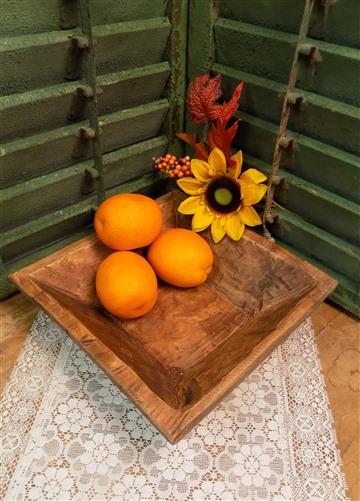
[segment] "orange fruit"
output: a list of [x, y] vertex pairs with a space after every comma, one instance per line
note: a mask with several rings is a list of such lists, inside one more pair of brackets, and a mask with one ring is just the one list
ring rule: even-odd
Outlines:
[[149, 312], [155, 304], [157, 299], [157, 279], [153, 270], [147, 261], [141, 256], [133, 252], [125, 251], [119, 251], [111, 254], [101, 262], [96, 275], [96, 291], [99, 299], [102, 304], [109, 312], [118, 317], [127, 319], [140, 317]]
[[95, 216], [95, 230], [100, 240], [106, 245], [116, 250], [129, 250], [143, 247], [149, 245], [158, 235], [161, 229], [163, 217], [160, 208], [156, 202], [150, 198], [141, 194], [125, 193], [112, 196], [103, 202], [98, 209]]
[[201, 236], [189, 230], [176, 228], [172, 228], [162, 232], [151, 245], [148, 251], [148, 259], [158, 277], [170, 284], [180, 287], [191, 287], [199, 285], [205, 282], [211, 270], [213, 262], [213, 254], [210, 246]]

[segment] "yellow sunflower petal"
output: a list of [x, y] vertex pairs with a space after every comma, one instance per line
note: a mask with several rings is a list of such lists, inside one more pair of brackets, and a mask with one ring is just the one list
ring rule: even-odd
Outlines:
[[239, 241], [242, 236], [244, 232], [245, 226], [243, 222], [241, 221], [238, 213], [234, 213], [226, 217], [225, 228], [226, 233], [235, 241]]
[[259, 184], [267, 179], [267, 177], [262, 173], [256, 169], [252, 168], [249, 168], [239, 177], [249, 183]]
[[195, 213], [200, 206], [201, 208], [201, 196], [191, 196], [186, 199], [179, 205], [178, 210], [181, 214], [185, 214], [187, 215], [192, 214], [196, 214]]
[[211, 225], [211, 231], [212, 237], [214, 242], [217, 243], [221, 241], [225, 234], [225, 230], [220, 217], [217, 218], [214, 218], [214, 219]]
[[199, 232], [205, 230], [212, 222], [214, 218], [214, 214], [208, 211], [206, 207], [207, 206], [202, 205], [196, 212], [192, 219], [192, 230], [196, 232]]
[[191, 161], [191, 170], [196, 179], [203, 182], [207, 182], [210, 178], [210, 174], [209, 173], [210, 167], [208, 163], [202, 160], [198, 159], [194, 159], [192, 160]]
[[190, 195], [197, 195], [203, 192], [205, 187], [203, 183], [191, 177], [187, 176], [178, 180], [177, 181], [177, 185], [186, 193]]
[[250, 226], [255, 226], [261, 224], [262, 222], [260, 217], [254, 208], [250, 206], [242, 206], [238, 212], [240, 219], [245, 225]]
[[241, 192], [243, 205], [247, 206], [256, 204], [263, 198], [267, 190], [267, 186], [263, 184], [253, 184], [246, 182], [241, 177], [239, 181], [241, 188]]
[[224, 153], [218, 148], [214, 148], [211, 152], [209, 156], [208, 161], [211, 171], [213, 175], [218, 174], [226, 174], [226, 159]]
[[238, 178], [241, 172], [242, 165], [243, 161], [243, 157], [242, 152], [240, 149], [236, 154], [231, 157], [231, 160], [235, 161], [237, 165], [229, 167], [229, 175], [236, 179]]

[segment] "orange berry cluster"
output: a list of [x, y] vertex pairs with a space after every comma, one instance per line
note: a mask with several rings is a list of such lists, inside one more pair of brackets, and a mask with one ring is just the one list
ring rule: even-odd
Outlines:
[[177, 159], [177, 157], [171, 154], [167, 154], [163, 157], [153, 158], [153, 168], [168, 175], [169, 177], [174, 178], [181, 178], [185, 176], [192, 176], [190, 164], [190, 157], [186, 156], [182, 158]]

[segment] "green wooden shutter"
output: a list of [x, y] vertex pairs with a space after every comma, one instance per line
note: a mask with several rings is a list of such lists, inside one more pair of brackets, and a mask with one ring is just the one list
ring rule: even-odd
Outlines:
[[[94, 165], [89, 142], [79, 137], [80, 128], [88, 126], [87, 100], [79, 89], [83, 85], [82, 52], [72, 45], [70, 37], [81, 34], [78, 0], [0, 0], [0, 25], [0, 135], [1, 139], [0, 168], [0, 213], [2, 269], [1, 297], [8, 295], [14, 289], [7, 279], [8, 273], [77, 238], [89, 230], [97, 200], [95, 183], [85, 175]], [[122, 191], [147, 191], [155, 193], [162, 183], [151, 172], [152, 157], [162, 154], [173, 139], [174, 128], [182, 128], [183, 106], [180, 96], [185, 94], [185, 73], [187, 14], [187, 2], [154, 0], [90, 0], [95, 48], [99, 111], [102, 130], [103, 160], [105, 169], [104, 182], [107, 195]]]
[[[229, 95], [239, 79], [247, 83], [241, 99], [240, 124], [236, 145], [244, 150], [246, 163], [269, 173], [283, 99], [304, 4], [300, 1], [276, 0], [106, 0], [91, 0], [97, 61], [97, 82], [102, 91], [99, 102], [103, 133], [106, 194], [122, 190], [140, 190], [158, 185], [155, 177], [148, 173], [152, 157], [164, 151], [177, 130], [183, 129], [183, 107], [180, 95], [185, 95], [185, 83], [210, 67], [223, 75], [225, 93]], [[8, 272], [81, 235], [92, 221], [96, 193], [91, 191], [91, 182], [84, 185], [84, 172], [93, 166], [90, 149], [76, 138], [79, 128], [88, 124], [86, 102], [73, 96], [81, 83], [80, 64], [71, 64], [69, 35], [80, 34], [77, 0], [0, 0], [1, 20], [0, 69], [1, 73], [0, 122], [1, 150], [0, 158], [3, 296], [12, 290], [5, 278]], [[332, 299], [357, 313], [359, 265], [359, 124], [359, 26], [360, 4], [351, 0], [325, 1], [317, 0], [313, 12], [308, 42], [320, 50], [323, 62], [313, 65], [303, 56], [297, 88], [303, 99], [291, 114], [288, 134], [296, 140], [297, 148], [291, 148], [284, 156], [282, 166], [285, 182], [277, 191], [277, 219], [271, 230], [278, 241], [335, 276], [340, 283]], [[187, 75], [184, 68], [188, 58]]]
[[[282, 173], [286, 180], [277, 191], [276, 223], [269, 229], [280, 243], [331, 274], [338, 280], [339, 286], [332, 296], [333, 300], [354, 312], [359, 313], [359, 253], [358, 249], [360, 233], [359, 206], [360, 195], [359, 164], [360, 139], [359, 32], [360, 4], [351, 0], [340, 0], [336, 2], [315, 2], [307, 42], [320, 50], [322, 61], [318, 64], [311, 64], [306, 57], [302, 57], [297, 90], [304, 100], [291, 113], [288, 135], [296, 140], [296, 148], [290, 148], [283, 156]], [[191, 30], [189, 68], [192, 77], [211, 66], [214, 72], [222, 74], [226, 96], [229, 96], [238, 81], [246, 81], [246, 86], [240, 101], [240, 124], [235, 146], [244, 150], [246, 163], [269, 174], [284, 95], [288, 79], [304, 5], [302, 1], [290, 2], [286, 0], [222, 0], [218, 2], [192, 2], [193, 25]], [[206, 20], [208, 35], [205, 43], [196, 39], [196, 25], [203, 14]]]

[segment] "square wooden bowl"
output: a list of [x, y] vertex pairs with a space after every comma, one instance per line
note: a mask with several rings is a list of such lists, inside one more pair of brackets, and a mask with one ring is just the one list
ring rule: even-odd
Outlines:
[[[288, 335], [309, 316], [316, 306], [327, 297], [336, 286], [336, 282], [324, 273], [248, 229], [238, 244], [227, 238], [215, 246], [207, 233], [203, 234], [213, 248], [215, 264], [206, 284], [190, 289], [180, 289], [160, 282], [158, 301], [154, 309], [144, 317], [134, 320], [119, 320], [108, 314], [100, 305], [97, 299], [94, 286], [96, 270], [102, 259], [112, 251], [99, 242], [95, 235], [84, 238], [14, 273], [12, 278], [19, 288], [43, 308], [104, 371], [171, 442], [175, 443], [187, 434], [199, 421]], [[158, 200], [164, 215], [164, 227], [187, 225], [190, 219], [178, 216], [179, 195], [173, 191]]]

